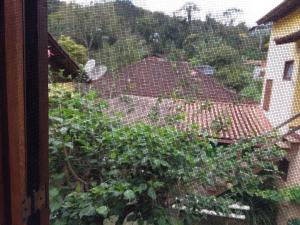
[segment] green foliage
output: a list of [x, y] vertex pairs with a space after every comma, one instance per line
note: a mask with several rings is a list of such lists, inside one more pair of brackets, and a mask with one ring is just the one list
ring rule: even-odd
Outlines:
[[61, 0], [47, 0], [47, 8], [48, 14], [49, 14], [59, 11], [60, 7], [63, 7], [61, 6], [65, 4], [66, 3], [59, 1]]
[[300, 219], [296, 218], [291, 219], [289, 220], [287, 225], [300, 225]]
[[[266, 190], [260, 185], [269, 180], [277, 178], [277, 169], [270, 159], [280, 158], [284, 155], [278, 148], [266, 146], [258, 149], [257, 146], [267, 142], [267, 137], [250, 140], [246, 140], [226, 147], [215, 145], [215, 141], [203, 134], [199, 135], [199, 130], [195, 127], [189, 131], [180, 131], [172, 125], [160, 127], [143, 124], [122, 125], [118, 120], [112, 119], [105, 114], [105, 110], [109, 106], [93, 92], [85, 94], [65, 91], [54, 84], [51, 88], [49, 101], [50, 105], [49, 118], [50, 122], [49, 137], [49, 146], [51, 182], [50, 196], [51, 202], [52, 223], [63, 225], [71, 224], [78, 225], [103, 224], [104, 220], [116, 218], [116, 225], [123, 224], [125, 220], [158, 225], [162, 224], [169, 225], [174, 224], [174, 220], [187, 222], [193, 217], [203, 217], [200, 213], [201, 209], [210, 209], [226, 213], [230, 212], [228, 206], [235, 201], [234, 196], [245, 194], [253, 196], [260, 190]], [[217, 186], [229, 188], [229, 192], [220, 197], [210, 197], [196, 191], [199, 187], [207, 189]], [[258, 167], [265, 172], [258, 176], [252, 172]], [[173, 211], [179, 209], [183, 212], [181, 217], [175, 217]]]
[[128, 35], [117, 40], [113, 45], [105, 44], [101, 50], [92, 52], [92, 56], [103, 64], [107, 66], [112, 70], [118, 69], [122, 67], [138, 61], [144, 58], [150, 54], [149, 49], [148, 49], [145, 41], [138, 36], [132, 35]]
[[50, 65], [48, 65], [48, 80], [51, 84], [52, 82], [65, 81], [71, 81], [71, 80], [70, 76], [66, 76], [64, 73], [64, 70], [60, 70], [56, 71], [52, 69]]
[[197, 65], [201, 64], [214, 66], [214, 67], [218, 68], [238, 62], [240, 59], [239, 52], [231, 46], [226, 44], [222, 38], [216, 37], [213, 33], [209, 33], [204, 35], [192, 35], [188, 37], [185, 41], [185, 50], [190, 57], [192, 57], [190, 60], [193, 65]]
[[263, 86], [263, 80], [251, 80], [248, 84], [240, 93], [241, 97], [247, 100], [252, 100], [258, 103], [260, 103], [261, 98], [262, 94]]
[[88, 58], [88, 53], [86, 48], [82, 45], [78, 44], [73, 40], [69, 37], [62, 35], [58, 40], [59, 45], [67, 52], [74, 61], [78, 63], [83, 65], [87, 62]]
[[84, 45], [89, 51], [93, 49], [97, 49], [101, 48], [105, 40], [110, 43], [115, 41], [117, 36], [118, 37], [125, 34], [123, 32], [123, 27], [127, 27], [126, 25], [120, 16], [116, 15], [116, 9], [114, 3], [110, 3], [90, 5], [84, 6], [72, 3], [67, 4], [58, 11], [49, 15], [48, 20], [48, 28], [51, 33], [56, 37], [63, 35], [69, 36], [75, 40], [79, 43]]
[[289, 202], [294, 203], [300, 205], [300, 187], [296, 186], [288, 188], [286, 188], [278, 191], [276, 190], [266, 190], [257, 192], [256, 195], [264, 199], [278, 203], [285, 202]]
[[246, 216], [248, 224], [253, 225], [272, 225], [276, 224], [277, 220], [277, 217], [278, 207], [277, 203], [266, 199], [254, 196], [249, 196], [243, 199], [246, 203], [246, 204], [250, 206], [251, 210], [248, 212], [246, 212]]
[[245, 66], [241, 64], [232, 64], [222, 67], [223, 68], [217, 70], [216, 77], [218, 80], [222, 82], [226, 86], [231, 88], [239, 93], [240, 92], [247, 87], [251, 85], [252, 76], [252, 72], [249, 67]]
[[298, 186], [290, 188], [289, 188], [286, 194], [284, 194], [288, 197], [286, 197], [288, 200], [289, 201], [297, 204], [300, 205], [300, 187], [296, 187]]
[[[160, 12], [151, 12], [135, 6], [130, 0], [119, 0], [87, 5], [69, 4], [62, 4], [49, 14], [49, 31], [57, 38], [63, 35], [70, 37], [78, 43], [84, 45], [88, 49], [89, 57], [106, 66], [113, 71], [127, 65], [138, 61], [149, 55], [162, 55], [173, 61], [189, 61], [192, 65], [207, 64], [216, 68], [218, 73], [217, 78], [226, 86], [241, 94], [243, 98], [256, 101], [260, 101], [259, 85], [249, 79], [250, 70], [243, 65], [244, 60], [261, 60], [266, 58], [267, 47], [260, 49], [261, 45], [267, 42], [270, 37], [266, 34], [262, 40], [257, 36], [249, 35], [249, 28], [243, 23], [237, 23], [238, 15], [242, 12], [238, 9], [229, 9], [224, 12], [221, 21], [208, 14], [204, 21], [192, 18], [194, 10], [198, 10], [196, 6], [190, 3], [180, 9], [187, 14], [188, 20], [175, 16], [171, 17]], [[57, 1], [51, 0], [51, 5], [57, 6]]]

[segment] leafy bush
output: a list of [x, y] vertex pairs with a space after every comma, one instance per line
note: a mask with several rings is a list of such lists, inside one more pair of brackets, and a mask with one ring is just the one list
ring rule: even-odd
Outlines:
[[98, 61], [107, 66], [111, 69], [114, 70], [138, 61], [144, 58], [150, 54], [147, 46], [145, 41], [140, 38], [139, 36], [129, 35], [121, 39], [117, 40], [114, 44], [110, 45], [111, 44], [105, 44], [101, 50], [92, 52], [92, 56]]
[[288, 221], [288, 225], [300, 225], [300, 219], [294, 218], [295, 219], [291, 219]]
[[[114, 120], [105, 114], [105, 110], [109, 106], [93, 92], [82, 94], [61, 89], [54, 84], [51, 88], [49, 117], [50, 121], [50, 159], [51, 185], [50, 193], [51, 201], [52, 223], [58, 225], [70, 224], [79, 225], [102, 224], [105, 219], [115, 219], [115, 225], [123, 224], [125, 220], [158, 225], [165, 224], [174, 224], [174, 220], [188, 223], [190, 217], [204, 217], [199, 212], [203, 209], [209, 209], [227, 213], [230, 211], [228, 206], [234, 202], [234, 197], [243, 194], [254, 195], [265, 181], [277, 178], [277, 169], [270, 159], [281, 158], [283, 154], [278, 148], [266, 146], [257, 150], [257, 146], [266, 142], [267, 138], [259, 138], [255, 140], [248, 140], [225, 147], [216, 145], [215, 140], [210, 139], [205, 133], [200, 135], [196, 126], [189, 131], [181, 131], [172, 126], [157, 127], [145, 124], [135, 124], [124, 126], [118, 120]], [[216, 189], [231, 190], [220, 197], [216, 197], [205, 194], [205, 190]], [[258, 176], [253, 171], [258, 168], [265, 172]]]
[[249, 88], [251, 89], [252, 79], [252, 73], [249, 67], [239, 64], [231, 64], [218, 69], [215, 76], [220, 81], [226, 86], [235, 90], [239, 93], [244, 89], [248, 87]]
[[190, 60], [192, 64], [196, 65], [200, 64], [213, 66], [217, 68], [223, 68], [223, 67], [240, 61], [240, 57], [239, 52], [230, 46], [222, 44], [221, 44], [217, 46], [209, 46], [205, 44], [199, 49], [198, 50], [197, 55]]
[[263, 84], [263, 80], [254, 80], [250, 82], [249, 82], [248, 86], [245, 87], [240, 93], [241, 97], [245, 99], [254, 101], [258, 103], [260, 102], [262, 95]]

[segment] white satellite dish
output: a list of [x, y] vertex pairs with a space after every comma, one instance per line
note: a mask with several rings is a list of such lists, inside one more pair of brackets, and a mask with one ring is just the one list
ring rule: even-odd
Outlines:
[[107, 67], [102, 65], [103, 66], [98, 66], [94, 68], [94, 70], [90, 73], [88, 73], [88, 75], [89, 79], [93, 81], [96, 80], [97, 80], [102, 77], [106, 73], [108, 69]]
[[105, 66], [103, 65], [96, 68], [97, 73], [98, 71], [99, 77], [100, 77], [104, 75], [105, 75], [106, 71], [107, 73], [108, 68]]
[[96, 61], [94, 59], [90, 59], [92, 60], [89, 60], [86, 64], [84, 68], [85, 72], [88, 74], [92, 72], [93, 72], [94, 68], [95, 70]]

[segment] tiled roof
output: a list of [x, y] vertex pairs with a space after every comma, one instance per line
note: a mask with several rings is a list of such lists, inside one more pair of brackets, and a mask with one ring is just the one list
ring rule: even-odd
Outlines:
[[261, 135], [272, 130], [272, 126], [266, 117], [263, 112], [257, 104], [237, 104], [225, 102], [197, 102], [190, 104], [185, 104], [186, 120], [180, 124], [180, 128], [184, 128], [188, 125], [193, 124], [199, 125], [200, 127], [208, 132], [210, 136], [214, 136], [218, 138], [221, 142], [230, 142], [244, 138], [248, 137], [252, 137], [256, 136]]
[[180, 98], [186, 99], [191, 98], [201, 100], [206, 100], [228, 102], [233, 102], [238, 101], [238, 97], [236, 93], [226, 88], [215, 80], [213, 77], [205, 76], [201, 75], [195, 71], [191, 70], [187, 62], [172, 62], [156, 57], [148, 57], [148, 58], [123, 68], [115, 73], [108, 73], [98, 80], [93, 82], [91, 85], [105, 98], [120, 96], [122, 94], [150, 97], [158, 97], [162, 96], [167, 98], [175, 94]]
[[190, 103], [181, 100], [163, 99], [158, 103], [158, 98], [135, 96], [127, 96], [123, 96], [108, 100], [110, 107], [108, 112], [110, 115], [115, 114], [123, 114], [122, 121], [125, 123], [140, 122], [152, 123], [148, 116], [155, 105], [158, 104], [158, 108], [159, 119], [156, 123], [163, 124], [165, 121], [166, 116], [174, 115], [176, 112], [185, 114], [185, 120], [177, 124], [177, 128], [185, 130], [188, 129], [192, 125], [198, 125], [200, 129], [207, 131], [210, 136], [216, 138], [221, 142], [226, 143], [230, 143], [243, 138], [261, 135], [272, 130], [272, 127], [265, 115], [257, 104], [237, 104], [226, 102], [197, 101]]

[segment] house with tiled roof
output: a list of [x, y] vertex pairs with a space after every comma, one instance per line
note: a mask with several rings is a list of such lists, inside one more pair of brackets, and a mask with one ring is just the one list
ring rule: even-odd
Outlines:
[[97, 90], [101, 95], [103, 97], [115, 97], [124, 94], [148, 97], [176, 97], [186, 99], [196, 99], [227, 102], [237, 102], [239, 99], [236, 93], [226, 88], [212, 77], [210, 76], [204, 76], [191, 68], [187, 62], [174, 62], [158, 57], [149, 57], [125, 67], [113, 73], [111, 72], [106, 74], [100, 79], [92, 83], [91, 86]]
[[140, 121], [148, 123], [151, 122], [149, 118], [152, 109], [156, 108], [159, 118], [157, 122], [162, 125], [166, 122], [164, 118], [174, 115], [180, 107], [180, 113], [184, 114], [185, 119], [177, 124], [177, 128], [186, 130], [194, 124], [211, 136], [217, 138], [220, 143], [231, 143], [244, 138], [258, 136], [270, 131], [272, 127], [260, 108], [259, 104], [246, 102], [241, 101], [238, 95], [233, 91], [225, 87], [212, 76], [206, 76], [193, 69], [187, 62], [173, 62], [157, 57], [149, 57], [123, 68], [114, 73], [108, 73], [98, 80], [88, 85], [96, 90], [102, 97], [108, 99], [111, 110], [110, 115], [114, 113], [123, 114], [123, 122], [130, 123]]
[[[300, 112], [300, 23], [300, 0], [285, 0], [262, 18], [258, 22], [259, 25], [273, 23], [269, 47], [263, 93], [264, 95], [261, 104], [265, 114], [267, 116], [273, 127], [277, 126]], [[288, 171], [285, 181], [280, 185], [284, 187], [300, 186], [300, 142], [298, 133], [293, 133], [300, 124], [299, 118], [282, 126], [281, 133], [291, 132], [294, 135], [286, 140], [287, 145], [279, 144], [288, 151], [285, 161], [285, 170]], [[288, 221], [294, 218], [300, 219], [300, 207], [294, 204], [287, 204], [280, 207], [278, 218], [278, 225], [286, 225]]]

